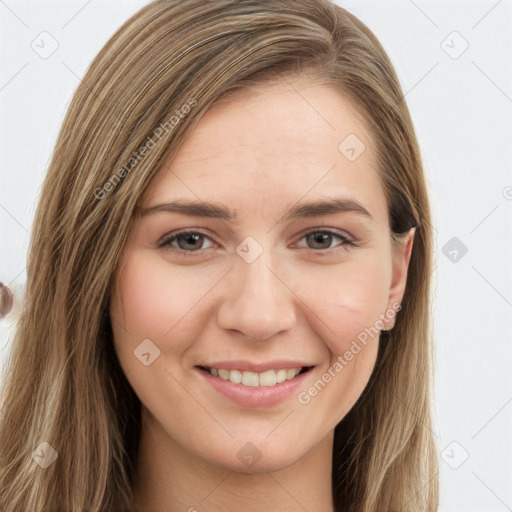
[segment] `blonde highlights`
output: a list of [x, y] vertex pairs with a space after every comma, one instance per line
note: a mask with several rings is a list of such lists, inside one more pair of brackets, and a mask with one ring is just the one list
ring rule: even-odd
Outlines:
[[[0, 418], [0, 510], [5, 511], [118, 512], [130, 510], [134, 465], [140, 434], [140, 403], [123, 374], [114, 351], [108, 309], [114, 276], [140, 199], [163, 163], [173, 157], [187, 133], [214, 103], [248, 87], [294, 75], [332, 85], [353, 102], [369, 126], [379, 155], [379, 171], [388, 199], [390, 224], [396, 240], [413, 226], [417, 226], [404, 299], [393, 330], [381, 335], [377, 365], [360, 399], [335, 429], [332, 482], [335, 510], [356, 512], [435, 511], [438, 507], [438, 467], [433, 435], [431, 402], [433, 357], [430, 299], [433, 242], [429, 204], [418, 144], [400, 85], [388, 57], [371, 31], [354, 16], [327, 0], [158, 0], [141, 9], [118, 30], [92, 62], [67, 111], [44, 183], [34, 221], [28, 257], [26, 291], [2, 391], [3, 414]], [[57, 452], [57, 460], [45, 469], [31, 455], [44, 441]]]

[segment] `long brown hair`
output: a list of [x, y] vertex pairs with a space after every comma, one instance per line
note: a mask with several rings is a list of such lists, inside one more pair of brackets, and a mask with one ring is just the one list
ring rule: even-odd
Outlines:
[[0, 509], [4, 512], [38, 511], [113, 512], [130, 509], [134, 464], [140, 436], [140, 403], [122, 371], [114, 351], [108, 309], [114, 275], [141, 197], [162, 164], [174, 155], [185, 137], [206, 110], [227, 93], [286, 76], [302, 76], [333, 86], [349, 98], [368, 122], [379, 155], [379, 170], [386, 193], [393, 236], [397, 238], [412, 226], [417, 226], [402, 307], [393, 330], [381, 335], [377, 362], [369, 383], [356, 404], [335, 429], [332, 481], [336, 511], [436, 511], [438, 506], [438, 463], [432, 431], [431, 393], [433, 360], [430, 291], [433, 240], [428, 197], [418, 144], [402, 91], [390, 60], [372, 32], [352, 14], [326, 0], [158, 0], [144, 7], [116, 32], [92, 63], [75, 94], [64, 121], [46, 177], [34, 221], [28, 257], [26, 292], [8, 363], [2, 396], [3, 414], [0, 420]]

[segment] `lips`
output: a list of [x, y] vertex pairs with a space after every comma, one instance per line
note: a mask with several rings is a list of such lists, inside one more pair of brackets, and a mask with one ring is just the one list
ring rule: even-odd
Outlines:
[[[314, 365], [306, 366], [296, 362], [277, 362], [260, 365], [252, 365], [247, 363], [230, 361], [232, 362], [212, 363], [212, 366], [200, 365], [195, 367], [197, 373], [205, 383], [209, 385], [215, 391], [240, 406], [253, 408], [270, 407], [276, 406], [281, 402], [292, 398], [310, 377], [313, 372]], [[282, 379], [284, 374], [285, 380], [281, 382], [277, 381]], [[254, 371], [255, 367], [261, 371]], [[288, 381], [286, 376], [291, 376]]]
[[302, 368], [314, 366], [312, 363], [306, 361], [296, 360], [291, 360], [279, 359], [281, 360], [276, 360], [258, 363], [251, 362], [247, 360], [223, 360], [212, 362], [205, 361], [196, 366], [208, 368], [233, 370], [258, 372], [263, 372], [267, 370], [274, 369], [274, 370], [296, 368]]

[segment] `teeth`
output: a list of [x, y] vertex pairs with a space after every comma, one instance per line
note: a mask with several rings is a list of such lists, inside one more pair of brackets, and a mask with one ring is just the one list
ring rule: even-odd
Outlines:
[[218, 376], [223, 379], [226, 380], [228, 380], [230, 375], [230, 373], [228, 370], [224, 369], [219, 369], [218, 372]]
[[275, 385], [277, 380], [276, 378], [276, 374], [274, 370], [269, 370], [259, 374], [259, 385], [262, 386], [273, 386]]
[[277, 383], [281, 383], [285, 381], [286, 379], [287, 373], [285, 369], [280, 369], [276, 374], [276, 381]]
[[[246, 386], [250, 386], [254, 387], [259, 386], [259, 382], [258, 373], [249, 371], [245, 371], [241, 373], [242, 375], [242, 384]], [[229, 379], [231, 382], [231, 371], [230, 373]]]
[[208, 368], [208, 371], [213, 375], [223, 379], [224, 380], [228, 380], [236, 384], [240, 384], [251, 387], [270, 387], [283, 382], [286, 380], [290, 380], [299, 374], [302, 368], [294, 368], [274, 370], [269, 370], [258, 373], [258, 372], [234, 370]]
[[242, 373], [240, 371], [236, 370], [232, 370], [232, 371], [226, 373], [228, 374], [226, 380], [229, 379], [231, 382], [236, 383], [241, 383], [243, 379]]
[[286, 369], [286, 380], [293, 379], [291, 378], [295, 377], [296, 373], [295, 370], [297, 370], [292, 368], [290, 369]]

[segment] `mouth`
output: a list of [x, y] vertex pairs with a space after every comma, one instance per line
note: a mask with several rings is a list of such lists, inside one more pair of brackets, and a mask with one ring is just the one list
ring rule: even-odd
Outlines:
[[202, 379], [216, 394], [221, 395], [238, 405], [247, 408], [267, 408], [275, 406], [282, 402], [291, 400], [301, 387], [306, 385], [315, 366], [301, 366], [299, 362], [270, 362], [258, 365], [240, 361], [217, 362], [213, 367], [201, 365], [195, 367], [197, 373]]
[[198, 369], [218, 379], [246, 387], [255, 388], [261, 387], [268, 388], [279, 386], [288, 381], [291, 381], [304, 374], [312, 370], [315, 366], [309, 366], [286, 368], [269, 369], [261, 372], [252, 371], [248, 371], [241, 369], [236, 369], [216, 368], [204, 366], [197, 366]]

